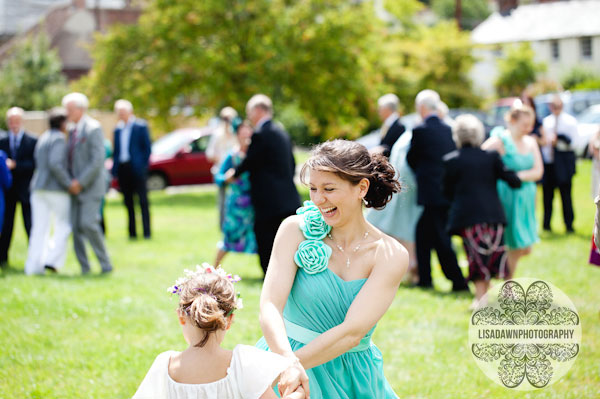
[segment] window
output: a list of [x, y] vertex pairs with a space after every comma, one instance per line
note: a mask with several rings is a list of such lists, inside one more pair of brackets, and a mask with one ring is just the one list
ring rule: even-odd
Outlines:
[[589, 59], [592, 58], [592, 38], [590, 37], [583, 37], [579, 39], [581, 40], [580, 41], [581, 57], [585, 59]]
[[559, 40], [553, 40], [550, 42], [551, 50], [551, 56], [552, 60], [559, 60], [560, 58]]
[[208, 143], [210, 139], [210, 135], [204, 135], [206, 136], [202, 136], [193, 142], [191, 144], [191, 148], [193, 153], [201, 152], [205, 152], [208, 146]]

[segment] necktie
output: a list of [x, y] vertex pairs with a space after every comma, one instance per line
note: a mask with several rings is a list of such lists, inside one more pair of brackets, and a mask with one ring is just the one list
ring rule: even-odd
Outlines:
[[11, 157], [14, 161], [16, 159], [17, 145], [17, 138], [15, 135], [11, 134]]
[[77, 136], [77, 132], [76, 128], [71, 130], [69, 137], [68, 158], [68, 162], [69, 170], [73, 169], [72, 168], [72, 161], [75, 143], [76, 143]]

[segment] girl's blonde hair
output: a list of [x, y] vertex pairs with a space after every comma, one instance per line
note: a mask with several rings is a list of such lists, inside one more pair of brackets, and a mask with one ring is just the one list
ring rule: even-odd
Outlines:
[[517, 99], [514, 102], [509, 111], [505, 115], [505, 121], [510, 124], [515, 122], [523, 116], [526, 115], [532, 118], [535, 117], [535, 113], [533, 109], [529, 106], [524, 104], [521, 100]]
[[205, 332], [203, 339], [194, 346], [198, 347], [203, 347], [209, 339], [210, 334], [219, 330], [223, 330], [227, 328], [229, 324], [228, 318], [237, 307], [237, 297], [232, 279], [219, 273], [211, 272], [206, 272], [202, 273], [190, 273], [186, 279], [177, 283], [173, 292], [179, 294], [179, 303], [178, 310], [189, 317], [194, 326], [198, 327]]

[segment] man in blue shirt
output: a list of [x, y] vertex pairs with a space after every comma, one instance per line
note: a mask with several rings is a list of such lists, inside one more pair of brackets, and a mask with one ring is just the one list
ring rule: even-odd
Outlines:
[[124, 197], [124, 203], [128, 210], [129, 222], [129, 235], [132, 240], [136, 238], [136, 230], [135, 213], [133, 197], [135, 193], [139, 198], [142, 215], [143, 232], [144, 238], [149, 239], [151, 235], [149, 207], [146, 184], [149, 159], [151, 151], [150, 135], [147, 122], [134, 116], [132, 103], [122, 98], [115, 103], [115, 111], [120, 121], [114, 131], [113, 176], [117, 178]]

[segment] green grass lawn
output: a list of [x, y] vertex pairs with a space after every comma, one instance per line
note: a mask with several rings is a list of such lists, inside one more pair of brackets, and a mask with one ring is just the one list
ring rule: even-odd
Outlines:
[[[108, 232], [107, 243], [116, 271], [108, 276], [98, 276], [99, 268], [93, 255], [93, 275], [82, 277], [73, 254], [69, 253], [65, 268], [59, 275], [30, 277], [22, 275], [26, 254], [26, 241], [19, 217], [10, 254], [11, 268], [2, 272], [0, 279], [2, 313], [0, 319], [0, 398], [127, 398], [133, 394], [157, 354], [168, 349], [180, 350], [186, 348], [175, 315], [176, 297], [171, 298], [166, 290], [184, 270], [204, 261], [213, 262], [218, 236], [214, 188], [197, 192], [173, 194], [151, 193], [153, 236], [151, 241], [128, 241], [126, 229], [126, 212], [120, 199], [109, 200], [106, 209]], [[470, 296], [447, 294], [450, 285], [435, 267], [436, 292], [402, 287], [390, 309], [379, 324], [373, 339], [384, 354], [385, 373], [400, 398], [600, 398], [600, 336], [599, 313], [600, 269], [587, 265], [595, 206], [590, 197], [590, 162], [582, 161], [574, 183], [575, 235], [564, 236], [558, 198], [553, 223], [555, 234], [541, 234], [541, 241], [519, 266], [516, 277], [534, 277], [550, 281], [568, 295], [577, 307], [584, 328], [580, 354], [574, 366], [558, 383], [536, 392], [517, 392], [495, 385], [477, 368], [467, 345]], [[237, 343], [253, 344], [262, 336], [257, 319], [262, 274], [256, 256], [230, 255], [224, 262], [227, 270], [245, 278], [237, 285], [243, 296], [245, 308], [237, 313], [236, 323], [226, 337], [225, 345], [231, 349]]]

